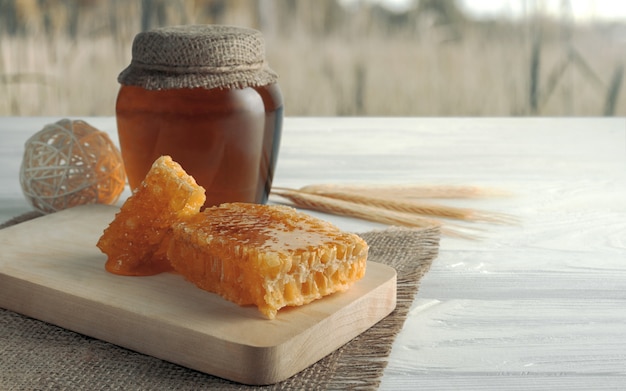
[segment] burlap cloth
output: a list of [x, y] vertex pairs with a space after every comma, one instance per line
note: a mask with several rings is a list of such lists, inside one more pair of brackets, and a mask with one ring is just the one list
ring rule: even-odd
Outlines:
[[265, 58], [265, 43], [262, 34], [257, 30], [233, 26], [215, 25], [184, 25], [163, 27], [137, 34], [133, 40], [131, 64], [118, 75], [118, 82], [123, 85], [137, 86], [150, 90], [189, 88], [240, 88], [262, 86], [277, 83], [278, 76], [269, 66]]
[[[212, 390], [217, 389], [230, 390], [249, 389], [253, 387], [235, 383], [141, 354], [0, 308], [0, 390]], [[396, 269], [398, 275], [397, 307], [390, 315], [333, 353], [294, 376], [280, 383], [259, 388], [275, 390], [376, 389], [379, 385], [394, 339], [402, 327], [417, 291], [420, 279], [428, 270], [438, 251], [440, 233], [437, 228], [419, 229], [389, 228], [360, 234], [370, 245], [370, 260], [390, 265]], [[36, 211], [0, 225], [3, 228], [40, 215]]]

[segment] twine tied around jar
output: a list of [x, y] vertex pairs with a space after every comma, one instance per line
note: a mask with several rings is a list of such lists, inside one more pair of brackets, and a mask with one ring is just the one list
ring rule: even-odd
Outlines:
[[256, 87], [276, 83], [278, 78], [275, 72], [270, 69], [265, 57], [265, 43], [261, 33], [253, 29], [221, 25], [185, 25], [159, 28], [137, 34], [133, 42], [131, 64], [119, 74], [118, 80], [120, 84], [136, 86], [151, 90], [187, 88], [237, 88]]

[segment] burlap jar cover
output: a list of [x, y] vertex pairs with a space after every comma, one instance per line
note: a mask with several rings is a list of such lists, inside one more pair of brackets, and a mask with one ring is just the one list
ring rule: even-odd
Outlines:
[[160, 28], [137, 34], [133, 42], [131, 64], [119, 74], [118, 80], [119, 84], [138, 86], [150, 90], [186, 88], [241, 88], [262, 86], [277, 83], [277, 74], [269, 66], [265, 58], [265, 43], [261, 33], [253, 29], [221, 25], [187, 25]]

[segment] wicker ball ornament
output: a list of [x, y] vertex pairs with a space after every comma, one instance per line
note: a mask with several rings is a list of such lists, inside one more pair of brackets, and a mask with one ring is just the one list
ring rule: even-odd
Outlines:
[[112, 204], [117, 201], [125, 186], [126, 178], [123, 162], [119, 151], [106, 134], [83, 121], [64, 119], [46, 126], [27, 140], [20, 170], [20, 181], [23, 192], [28, 201], [38, 210], [44, 213], [50, 213], [80, 205], [97, 203]]

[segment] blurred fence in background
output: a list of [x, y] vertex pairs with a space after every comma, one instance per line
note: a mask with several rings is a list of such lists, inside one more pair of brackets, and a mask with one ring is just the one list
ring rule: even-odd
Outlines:
[[132, 38], [140, 31], [162, 25], [201, 23], [235, 24], [257, 28], [265, 34], [269, 63], [279, 74], [288, 116], [362, 115], [367, 116], [494, 116], [527, 115], [573, 116], [626, 115], [626, 98], [623, 83], [626, 54], [626, 23], [574, 23], [565, 6], [559, 18], [548, 18], [536, 10], [528, 9], [525, 17], [518, 20], [474, 20], [466, 16], [453, 0], [418, 0], [406, 11], [398, 12], [367, 2], [356, 2], [349, 6], [334, 0], [0, 0], [0, 115], [113, 115], [118, 86], [116, 76], [130, 62]]

